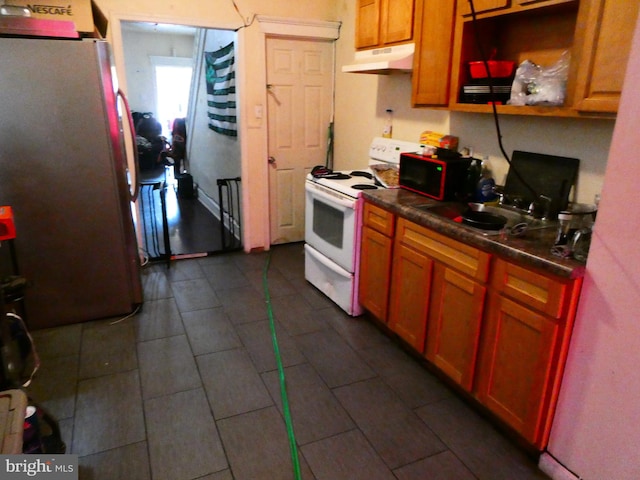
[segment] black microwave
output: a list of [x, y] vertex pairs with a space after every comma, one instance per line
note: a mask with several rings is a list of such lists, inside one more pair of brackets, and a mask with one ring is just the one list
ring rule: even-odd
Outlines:
[[446, 158], [435, 156], [410, 153], [402, 153], [400, 157], [399, 174], [399, 185], [403, 188], [416, 192], [437, 200], [461, 200], [467, 198], [467, 173], [471, 162], [469, 158], [456, 157]]

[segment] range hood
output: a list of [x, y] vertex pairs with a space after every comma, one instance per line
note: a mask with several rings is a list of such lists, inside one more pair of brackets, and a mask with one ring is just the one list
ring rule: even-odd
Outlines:
[[353, 64], [342, 66], [342, 72], [353, 73], [386, 74], [397, 72], [411, 72], [413, 65], [413, 57], [415, 49], [415, 44], [411, 43], [394, 46], [356, 52]]

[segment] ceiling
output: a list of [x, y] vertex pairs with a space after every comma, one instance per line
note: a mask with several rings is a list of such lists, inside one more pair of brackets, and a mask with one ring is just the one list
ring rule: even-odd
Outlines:
[[197, 30], [196, 27], [182, 25], [168, 24], [164, 24], [148, 22], [142, 22], [122, 21], [120, 27], [124, 30], [142, 33], [157, 33], [179, 35], [187, 35], [194, 36]]

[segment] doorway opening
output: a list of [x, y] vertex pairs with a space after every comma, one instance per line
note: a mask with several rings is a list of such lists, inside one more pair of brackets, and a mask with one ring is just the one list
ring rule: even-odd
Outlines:
[[[175, 119], [186, 119], [186, 156], [176, 169], [169, 165], [161, 169], [160, 180], [164, 182], [164, 201], [157, 188], [150, 191], [139, 206], [143, 208], [155, 207], [155, 212], [141, 212], [140, 216], [153, 222], [150, 232], [145, 224], [141, 246], [152, 261], [204, 255], [241, 248], [240, 229], [231, 223], [219, 181], [226, 178], [239, 178], [241, 169], [240, 151], [237, 139], [224, 138], [208, 129], [208, 123], [204, 58], [204, 53], [235, 40], [235, 32], [147, 22], [121, 20], [122, 44], [128, 97], [133, 112], [149, 112], [162, 128], [160, 134], [172, 146], [175, 142], [172, 133]], [[234, 206], [239, 222], [239, 200], [234, 200]], [[229, 242], [229, 232], [235, 232], [234, 243]], [[166, 161], [167, 165], [173, 161], [170, 154]]]

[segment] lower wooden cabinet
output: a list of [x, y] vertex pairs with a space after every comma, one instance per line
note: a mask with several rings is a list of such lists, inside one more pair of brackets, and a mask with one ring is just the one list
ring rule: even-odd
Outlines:
[[434, 269], [426, 346], [426, 358], [466, 390], [471, 391], [473, 384], [486, 289], [485, 285], [474, 280], [441, 263], [436, 263]]
[[501, 259], [496, 259], [492, 271], [491, 286], [483, 322], [483, 330], [477, 372], [476, 395], [480, 402], [509, 425], [533, 446], [543, 449], [547, 442], [567, 352], [571, 329], [582, 280], [562, 279], [548, 276], [522, 267]]
[[433, 262], [429, 257], [403, 244], [400, 237], [396, 237], [394, 249], [389, 314], [389, 327], [417, 351], [421, 353], [424, 351], [424, 345], [428, 314]]
[[482, 352], [477, 379], [477, 398], [487, 407], [534, 445], [539, 446], [544, 425], [545, 416], [548, 409], [550, 389], [556, 365], [554, 359], [559, 333], [559, 321], [527, 308], [498, 293], [491, 292], [489, 296], [487, 313], [485, 317]]
[[363, 222], [360, 258], [358, 294], [360, 304], [378, 319], [387, 322], [388, 303], [391, 277], [391, 259], [393, 247], [393, 238], [395, 223], [395, 216], [386, 210], [366, 202], [363, 209]]
[[389, 327], [420, 353], [424, 352], [427, 358], [463, 387], [470, 391], [472, 386], [478, 341], [482, 317], [489, 260], [490, 256], [486, 253], [404, 219], [398, 219], [394, 247], [389, 316]]
[[388, 294], [390, 287], [391, 259], [393, 239], [367, 226], [364, 226], [362, 232], [361, 255], [359, 289], [359, 301], [362, 306], [381, 321], [386, 321], [388, 309]]
[[374, 207], [363, 230], [361, 277], [361, 302], [366, 309], [388, 324], [390, 329], [518, 434], [532, 446], [541, 451], [546, 447], [561, 381], [582, 280], [557, 277], [495, 256], [399, 217], [393, 230], [381, 214], [384, 210]]

